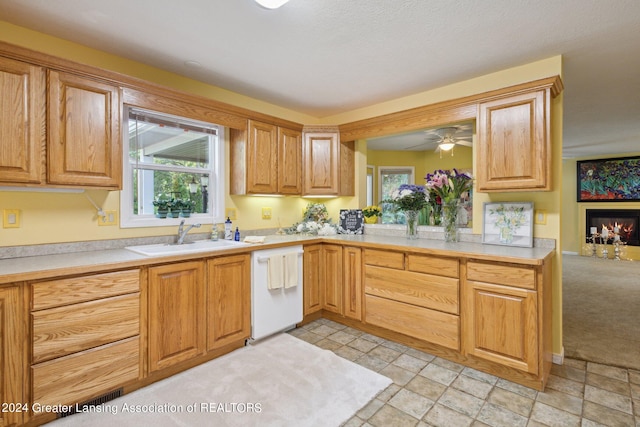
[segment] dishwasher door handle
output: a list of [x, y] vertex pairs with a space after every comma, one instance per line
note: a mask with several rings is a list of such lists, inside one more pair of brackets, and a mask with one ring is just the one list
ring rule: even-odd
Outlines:
[[[267, 262], [270, 257], [257, 257], [257, 262], [261, 263], [266, 262]], [[299, 254], [303, 254], [304, 252], [302, 249], [301, 251], [294, 252], [296, 253]], [[283, 256], [293, 252], [288, 252], [290, 253], [285, 253], [279, 255], [282, 256]]]

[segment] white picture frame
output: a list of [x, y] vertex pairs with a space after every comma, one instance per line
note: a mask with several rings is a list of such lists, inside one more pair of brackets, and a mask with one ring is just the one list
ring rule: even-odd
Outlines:
[[483, 208], [483, 220], [482, 243], [508, 246], [533, 247], [533, 202], [485, 202]]

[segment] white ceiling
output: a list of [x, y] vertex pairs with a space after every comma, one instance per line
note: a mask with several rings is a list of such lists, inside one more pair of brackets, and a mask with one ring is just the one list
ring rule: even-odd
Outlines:
[[[278, 10], [261, 9], [253, 0], [47, 0], [0, 0], [0, 19], [206, 82], [242, 94], [317, 117], [329, 116], [562, 54], [564, 69], [564, 156], [569, 157], [636, 152], [640, 150], [640, 1], [632, 0], [291, 0]], [[185, 66], [185, 61], [197, 61], [201, 67]]]

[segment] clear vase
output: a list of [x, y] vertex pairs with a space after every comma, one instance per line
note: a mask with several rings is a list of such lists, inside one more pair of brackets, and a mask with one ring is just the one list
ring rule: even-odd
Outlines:
[[441, 223], [443, 227], [444, 231], [444, 240], [447, 242], [456, 242], [459, 240], [458, 231], [458, 223], [457, 218], [459, 205], [460, 201], [455, 199], [454, 201], [444, 202], [442, 204], [442, 219]]
[[411, 210], [407, 211], [403, 211], [406, 219], [406, 237], [409, 239], [418, 239], [418, 227], [419, 211], [415, 210]]

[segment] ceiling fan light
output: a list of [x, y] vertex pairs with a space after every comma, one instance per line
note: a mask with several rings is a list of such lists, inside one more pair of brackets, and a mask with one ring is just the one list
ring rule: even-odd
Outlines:
[[453, 143], [443, 143], [439, 144], [439, 149], [442, 151], [448, 151], [452, 149], [456, 145]]
[[270, 9], [277, 9], [289, 1], [287, 0], [255, 0], [259, 5], [265, 8]]

